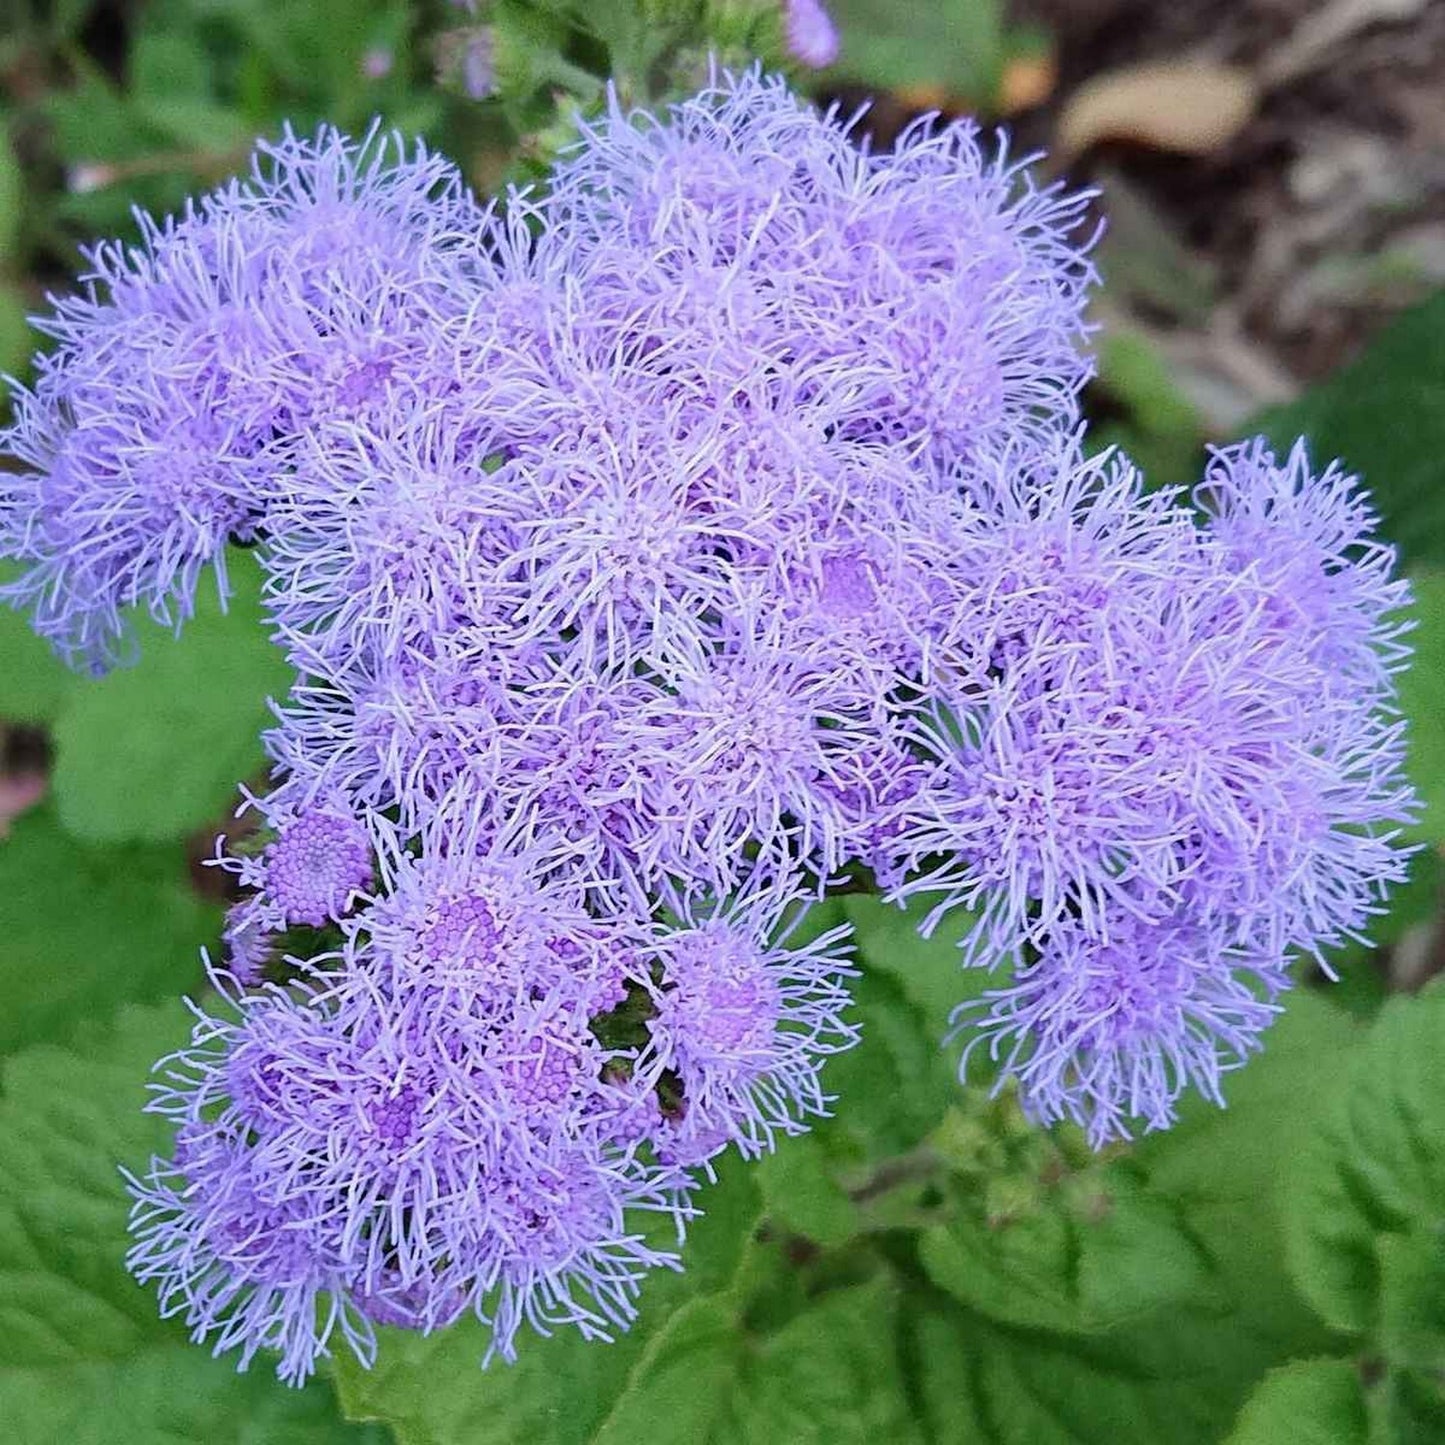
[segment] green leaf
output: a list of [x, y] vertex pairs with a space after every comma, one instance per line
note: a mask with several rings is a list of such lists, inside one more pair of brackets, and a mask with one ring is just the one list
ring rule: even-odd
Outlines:
[[282, 655], [268, 640], [261, 617], [259, 568], [244, 552], [227, 562], [236, 591], [223, 613], [213, 589], [201, 585], [195, 613], [177, 638], [151, 622], [138, 627], [141, 661], [73, 691], [56, 727], [57, 759], [54, 790], [62, 823], [78, 836], [94, 841], [159, 840], [177, 837], [219, 816], [234, 796], [237, 783], [256, 772], [264, 762], [260, 734], [268, 721], [267, 696], [286, 692], [291, 673]]
[[725, 1300], [701, 1299], [681, 1309], [651, 1342], [624, 1392], [592, 1439], [598, 1445], [628, 1445], [642, 1439], [658, 1445], [748, 1445], [785, 1441], [792, 1445], [871, 1445], [879, 1440], [904, 1445], [921, 1439], [911, 1418], [895, 1346], [897, 1297], [890, 1283], [884, 1280], [827, 1293], [775, 1333], [758, 1337], [745, 1332]]
[[165, 1121], [141, 1112], [150, 1064], [186, 1040], [190, 1016], [178, 1001], [159, 1008], [126, 1010], [109, 1031], [88, 1030], [73, 1051], [44, 1045], [6, 1060], [0, 1097], [0, 1413], [7, 1445], [152, 1445], [164, 1441], [357, 1442], [367, 1437], [337, 1421], [325, 1384], [290, 1391], [262, 1367], [240, 1377], [229, 1360], [216, 1360], [186, 1341], [178, 1322], [160, 1320], [153, 1295], [133, 1283], [124, 1268], [128, 1203], [118, 1165], [137, 1167], [169, 1141]]
[[1438, 1368], [1430, 1371], [1411, 1369], [1390, 1370], [1380, 1384], [1370, 1392], [1369, 1405], [1371, 1430], [1370, 1445], [1438, 1445], [1445, 1436], [1445, 1383]]
[[1257, 423], [1282, 448], [1302, 434], [1309, 439], [1312, 459], [1319, 465], [1336, 456], [1361, 474], [1383, 516], [1382, 534], [1397, 544], [1408, 563], [1445, 563], [1445, 294], [1444, 290], [1396, 320], [1359, 359], [1288, 406], [1268, 412]]
[[5, 1061], [0, 1119], [0, 1366], [29, 1368], [124, 1358], [148, 1343], [175, 1338], [156, 1316], [154, 1300], [123, 1271], [127, 1202], [118, 1164], [137, 1166], [167, 1143], [165, 1122], [142, 1113], [150, 1064], [186, 1039], [188, 1014], [178, 1001], [158, 1008], [126, 1010], [110, 1034], [89, 1032], [82, 1055], [49, 1045], [28, 1050]]
[[0, 117], [0, 267], [14, 259], [20, 234], [24, 199], [24, 178], [9, 140], [7, 129]]
[[917, 1289], [902, 1312], [904, 1353], [921, 1417], [931, 1440], [956, 1445], [1191, 1445], [1219, 1439], [1260, 1370], [1259, 1341], [1232, 1315], [1192, 1309], [1166, 1311], [1138, 1325], [1100, 1336], [1071, 1336], [1009, 1328], [968, 1310], [937, 1291]]
[[1378, 1247], [1381, 1282], [1380, 1324], [1375, 1344], [1391, 1365], [1429, 1370], [1445, 1370], [1445, 1227], [1439, 1224], [1381, 1238]]
[[936, 1126], [960, 1092], [955, 1074], [939, 1043], [897, 985], [880, 972], [866, 971], [850, 984], [863, 1030], [860, 1043], [827, 1061], [822, 1076], [826, 1091], [836, 1099], [833, 1116], [815, 1127], [830, 1153], [841, 1160], [865, 1163], [908, 1151]]
[[[0, 718], [18, 723], [40, 723], [52, 721], [59, 712], [68, 693], [78, 680], [35, 632], [26, 615], [0, 604]], [[9, 582], [18, 572], [12, 564], [0, 565], [0, 582]], [[4, 303], [0, 292], [0, 310]]]
[[300, 1391], [281, 1386], [262, 1365], [243, 1375], [190, 1344], [173, 1344], [143, 1350], [122, 1361], [78, 1364], [45, 1370], [0, 1370], [0, 1419], [4, 1419], [7, 1445], [173, 1445], [201, 1441], [214, 1445], [385, 1445], [386, 1435], [378, 1429], [347, 1424], [338, 1417], [333, 1395], [324, 1381], [313, 1381]]
[[[943, 1041], [951, 1012], [962, 999], [985, 986], [986, 972], [961, 968], [957, 943], [967, 919], [946, 920], [930, 941], [920, 940], [915, 930], [927, 907], [900, 910], [869, 894], [847, 894], [813, 907], [802, 928], [819, 932], [843, 918], [852, 923], [861, 975], [851, 985], [862, 1036], [860, 1043], [825, 1063], [822, 1083], [834, 1100], [832, 1117], [818, 1122], [807, 1136], [781, 1142], [776, 1153], [755, 1166], [772, 1221], [824, 1245], [840, 1243], [859, 1229], [913, 1221], [919, 1190], [926, 1190], [937, 1165], [917, 1149], [965, 1094]], [[862, 1211], [849, 1195], [852, 1191], [868, 1202]]]
[[152, 21], [143, 25], [130, 47], [128, 68], [132, 92], [141, 97], [162, 99], [183, 97], [194, 100], [207, 100], [211, 92], [210, 61], [197, 35], [173, 20], [165, 24]]
[[1425, 572], [1411, 578], [1415, 596], [1414, 615], [1417, 625], [1410, 638], [1414, 651], [1413, 663], [1399, 678], [1400, 707], [1408, 726], [1408, 770], [1426, 810], [1414, 833], [1433, 844], [1445, 841], [1445, 574]]
[[975, 920], [961, 909], [947, 914], [927, 940], [919, 936], [918, 929], [932, 908], [929, 900], [916, 900], [905, 909], [884, 902], [877, 894], [844, 894], [836, 900], [845, 918], [852, 924], [859, 961], [866, 969], [888, 976], [919, 1012], [926, 1032], [940, 1050], [950, 1030], [953, 1013], [961, 1003], [979, 995], [990, 983], [988, 970], [963, 967], [959, 944]]
[[1368, 1426], [1363, 1389], [1355, 1367], [1349, 1361], [1325, 1358], [1294, 1362], [1270, 1372], [1250, 1396], [1224, 1445], [1362, 1445], [1368, 1445]]
[[1187, 1228], [1178, 1205], [1148, 1193], [1121, 1167], [1090, 1170], [1037, 1191], [1037, 1196], [1011, 1217], [989, 1219], [983, 1207], [961, 1208], [948, 1223], [924, 1230], [919, 1243], [920, 1260], [932, 1279], [958, 1299], [1003, 1322], [1064, 1332], [1099, 1333], [1167, 1306], [1192, 1307], [1211, 1298], [1214, 1281], [1209, 1259]]
[[876, 90], [924, 91], [923, 99], [931, 99], [929, 92], [939, 91], [938, 99], [963, 97], [982, 103], [993, 97], [1003, 53], [1001, 12], [997, 0], [942, 0], [936, 4], [901, 6], [893, 0], [829, 0], [829, 10], [840, 35], [840, 56], [835, 69]]
[[839, 1183], [824, 1143], [812, 1132], [792, 1138], [779, 1140], [775, 1151], [753, 1166], [770, 1222], [824, 1246], [843, 1244], [861, 1229], [863, 1215]]
[[596, 1440], [655, 1337], [680, 1310], [730, 1288], [758, 1221], [761, 1205], [747, 1164], [730, 1157], [719, 1170], [719, 1183], [701, 1192], [697, 1201], [706, 1214], [690, 1226], [681, 1273], [658, 1271], [644, 1284], [639, 1321], [609, 1345], [584, 1339], [574, 1330], [561, 1330], [549, 1339], [530, 1337], [520, 1343], [516, 1364], [481, 1369], [489, 1334], [471, 1321], [429, 1337], [393, 1330], [382, 1331], [379, 1355], [373, 1370], [364, 1370], [348, 1356], [337, 1360], [336, 1377], [344, 1411], [355, 1420], [383, 1420], [392, 1426], [400, 1445], [515, 1445], [579, 1445]]
[[30, 373], [35, 340], [28, 318], [29, 306], [20, 288], [0, 279], [0, 370], [24, 380]]
[[0, 980], [6, 1004], [0, 1011], [0, 1054], [30, 1043], [68, 1040], [81, 1020], [107, 1018], [119, 1005], [171, 995], [202, 982], [199, 948], [215, 939], [221, 924], [217, 908], [204, 902], [190, 885], [186, 855], [180, 845], [101, 848], [79, 842], [60, 828], [47, 806], [17, 818], [8, 839], [0, 843]]
[[[1290, 1269], [1300, 1289], [1329, 1324], [1357, 1334], [1373, 1330], [1380, 1320], [1384, 1253], [1396, 1247], [1386, 1241], [1445, 1228], [1445, 1057], [1440, 1050], [1445, 1031], [1445, 982], [1437, 981], [1417, 996], [1392, 998], [1371, 1027], [1363, 1044], [1341, 1068], [1331, 1058], [1332, 1094], [1319, 1122], [1292, 1157], [1283, 1160], [1288, 1188], [1283, 1198]], [[1445, 1273], [1440, 1273], [1433, 1287], [1445, 1292]]]
[[1219, 1270], [1221, 1286], [1231, 1294], [1239, 1326], [1261, 1340], [1258, 1366], [1267, 1366], [1293, 1354], [1323, 1352], [1332, 1342], [1288, 1276], [1285, 1263], [1284, 1210], [1292, 1208], [1278, 1200], [1280, 1178], [1300, 1155], [1323, 1108], [1327, 1086], [1350, 1061], [1365, 1032], [1317, 990], [1298, 987], [1284, 997], [1284, 1012], [1264, 1037], [1264, 1051], [1224, 1079], [1225, 1110], [1196, 1095], [1187, 1100], [1173, 1129], [1145, 1137], [1132, 1150], [1133, 1161], [1146, 1175], [1154, 1192], [1177, 1200]]

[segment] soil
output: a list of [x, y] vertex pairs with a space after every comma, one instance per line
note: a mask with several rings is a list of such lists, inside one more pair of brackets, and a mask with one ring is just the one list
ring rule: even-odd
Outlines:
[[[1040, 25], [1055, 37], [1059, 79], [1046, 105], [1010, 120], [1023, 139], [1046, 149], [1060, 113], [1081, 82], [1138, 62], [1198, 58], [1244, 66], [1261, 81], [1260, 103], [1252, 119], [1226, 144], [1206, 156], [1169, 155], [1136, 146], [1099, 146], [1075, 167], [1076, 178], [1097, 181], [1118, 177], [1206, 270], [1217, 306], [1287, 379], [1300, 384], [1327, 374], [1352, 357], [1395, 312], [1445, 283], [1445, 4], [1440, 0], [1062, 0], [1011, 0], [1011, 19]], [[1300, 44], [1328, 11], [1343, 22], [1337, 39], [1312, 48]]]

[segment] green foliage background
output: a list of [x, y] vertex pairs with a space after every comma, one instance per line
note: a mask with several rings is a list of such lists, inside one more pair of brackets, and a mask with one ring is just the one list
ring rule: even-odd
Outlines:
[[[267, 700], [289, 681], [258, 625], [256, 568], [236, 555], [237, 597], [224, 614], [209, 596], [180, 639], [145, 629], [143, 664], [97, 683], [65, 674], [14, 615], [0, 611], [0, 719], [47, 728], [56, 749], [50, 796], [0, 846], [0, 1434], [12, 1442], [383, 1442], [419, 1445], [854, 1441], [979, 1445], [1428, 1442], [1445, 1436], [1445, 984], [1387, 998], [1381, 970], [1362, 947], [1338, 961], [1344, 983], [1296, 989], [1262, 1056], [1229, 1081], [1226, 1112], [1196, 1102], [1177, 1129], [1095, 1157], [1069, 1130], [1035, 1131], [979, 1069], [962, 1088], [941, 1042], [953, 1006], [987, 979], [960, 976], [950, 938], [919, 943], [909, 918], [857, 894], [818, 907], [818, 928], [847, 917], [860, 940], [862, 1045], [827, 1066], [839, 1114], [754, 1168], [724, 1163], [677, 1273], [649, 1281], [638, 1327], [612, 1345], [528, 1339], [516, 1367], [479, 1368], [484, 1332], [464, 1325], [431, 1338], [386, 1331], [374, 1371], [338, 1359], [331, 1377], [298, 1392], [206, 1356], [123, 1272], [125, 1193], [118, 1169], [166, 1146], [162, 1128], [140, 1111], [148, 1065], [188, 1036], [181, 993], [203, 987], [199, 950], [216, 942], [221, 910], [193, 886], [194, 867], [244, 779], [258, 776]], [[432, 80], [432, 54], [466, 17], [397, 0], [172, 0], [121, 8], [62, 0], [21, 6], [0, 39], [0, 364], [21, 370], [33, 343], [22, 316], [72, 265], [75, 240], [127, 228], [131, 203], [166, 208], [239, 165], [254, 135], [287, 119], [361, 127], [374, 112], [458, 155], [481, 185], [537, 169], [610, 72], [633, 94], [686, 85], [708, 47], [778, 59], [776, 17], [761, 3], [497, 3], [501, 92], [481, 106]], [[1378, 931], [1386, 945], [1440, 910], [1438, 852], [1445, 830], [1445, 294], [1404, 318], [1353, 368], [1262, 423], [1284, 442], [1301, 432], [1366, 475], [1416, 584], [1417, 664], [1404, 686], [1416, 780], [1428, 802], [1415, 878]], [[918, 30], [899, 34], [895, 7], [839, 0], [845, 75], [875, 85], [945, 84], [985, 98], [1011, 37], [980, 0], [921, 8]], [[1179, 416], [1150, 359], [1124, 343], [1104, 358], [1129, 441], [1177, 459]], [[936, 73], [942, 53], [971, 57], [960, 73]]]

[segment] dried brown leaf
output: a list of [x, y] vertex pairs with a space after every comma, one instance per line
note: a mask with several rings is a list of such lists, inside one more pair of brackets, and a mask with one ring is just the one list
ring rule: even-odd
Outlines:
[[1207, 154], [1223, 146], [1248, 122], [1255, 110], [1260, 92], [1251, 74], [1241, 68], [1202, 61], [1149, 63], [1105, 73], [1086, 82], [1069, 99], [1061, 116], [1056, 148], [1064, 159], [1075, 157], [1103, 140], [1127, 140], [1157, 149], [1190, 154]]

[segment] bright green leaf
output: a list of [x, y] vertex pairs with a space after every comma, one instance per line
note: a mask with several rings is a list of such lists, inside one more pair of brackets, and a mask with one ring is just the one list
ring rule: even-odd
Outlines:
[[1097, 1333], [1166, 1307], [1190, 1308], [1211, 1297], [1213, 1281], [1209, 1260], [1186, 1226], [1178, 1206], [1149, 1194], [1121, 1168], [1092, 1170], [1037, 1191], [1036, 1198], [1014, 1216], [989, 1220], [982, 1208], [960, 1208], [949, 1223], [925, 1230], [919, 1242], [920, 1259], [933, 1280], [960, 1300], [1003, 1322], [1058, 1331]]
[[324, 1383], [297, 1392], [281, 1385], [261, 1361], [247, 1376], [187, 1342], [178, 1322], [160, 1320], [153, 1294], [132, 1282], [124, 1267], [128, 1202], [118, 1165], [137, 1167], [169, 1141], [165, 1121], [142, 1112], [150, 1065], [187, 1039], [190, 1016], [178, 1000], [161, 1008], [125, 1011], [110, 1030], [89, 1029], [73, 1051], [48, 1046], [31, 1049], [6, 1060], [0, 1097], [0, 1413], [6, 1445], [156, 1445], [174, 1441], [363, 1443], [369, 1436], [339, 1422]]
[[0, 370], [23, 379], [29, 374], [36, 339], [28, 319], [30, 307], [18, 286], [0, 280]]
[[918, 1407], [932, 1440], [945, 1445], [1187, 1445], [1220, 1439], [1260, 1370], [1260, 1342], [1233, 1316], [1193, 1309], [1164, 1311], [1141, 1324], [1100, 1336], [1064, 1336], [1001, 1326], [933, 1291], [918, 1290], [901, 1313], [904, 1356], [910, 1363]]
[[844, 894], [836, 900], [853, 929], [859, 959], [865, 968], [887, 975], [920, 1011], [925, 1028], [940, 1051], [950, 1030], [952, 1016], [959, 1004], [980, 994], [991, 982], [987, 970], [964, 968], [959, 943], [974, 921], [963, 909], [947, 914], [928, 939], [921, 938], [917, 930], [931, 910], [931, 900], [917, 900], [904, 910], [887, 903], [873, 893]]
[[[69, 690], [78, 680], [37, 634], [24, 614], [0, 604], [0, 719], [21, 723], [48, 723], [58, 714]], [[0, 581], [7, 581], [16, 575], [17, 568], [7, 565], [0, 568]], [[0, 291], [0, 311], [4, 304], [4, 294]]]
[[4, 125], [0, 122], [0, 267], [13, 259], [20, 234], [24, 192], [24, 179]]
[[144, 24], [130, 46], [128, 67], [131, 89], [138, 97], [206, 99], [211, 91], [210, 61], [197, 34], [171, 20]]
[[1399, 680], [1401, 709], [1408, 726], [1410, 776], [1426, 808], [1417, 832], [1419, 836], [1433, 843], [1445, 842], [1445, 574], [1429, 572], [1416, 575], [1412, 580], [1415, 596], [1414, 616], [1418, 625], [1409, 638], [1415, 653], [1411, 665]]
[[628, 1387], [591, 1440], [597, 1445], [627, 1445], [643, 1439], [658, 1445], [841, 1445], [872, 1445], [880, 1440], [905, 1445], [920, 1438], [910, 1417], [895, 1344], [897, 1300], [889, 1283], [883, 1280], [827, 1293], [773, 1334], [756, 1337], [746, 1332], [723, 1301], [701, 1298], [679, 1311], [653, 1340], [632, 1374]]
[[76, 1364], [43, 1370], [0, 1370], [0, 1413], [7, 1445], [185, 1445], [203, 1441], [207, 1445], [385, 1445], [386, 1437], [379, 1429], [350, 1425], [340, 1419], [327, 1383], [314, 1380], [302, 1391], [284, 1387], [260, 1363], [244, 1375], [196, 1346], [182, 1343], [149, 1348], [121, 1361]]
[[1370, 1393], [1368, 1402], [1371, 1428], [1370, 1445], [1438, 1445], [1445, 1437], [1445, 1381], [1439, 1368], [1431, 1370], [1411, 1369], [1392, 1369]]
[[9, 837], [0, 843], [0, 980], [6, 1002], [0, 1012], [0, 1054], [30, 1043], [67, 1040], [81, 1020], [107, 1018], [121, 1003], [154, 1000], [194, 986], [203, 980], [198, 949], [215, 939], [220, 921], [217, 910], [203, 901], [190, 885], [186, 855], [180, 846], [137, 845], [103, 848], [79, 842], [58, 826], [50, 808], [40, 808], [15, 820]]
[[1379, 1329], [1374, 1344], [1392, 1366], [1445, 1371], [1445, 1221], [1399, 1234], [1386, 1234], [1378, 1243], [1381, 1300]]
[[827, 1060], [822, 1075], [824, 1087], [835, 1099], [832, 1117], [817, 1124], [816, 1132], [830, 1154], [842, 1163], [868, 1164], [909, 1151], [939, 1123], [950, 1104], [959, 1097], [959, 1084], [940, 1042], [896, 984], [883, 972], [866, 970], [850, 983], [863, 1036], [856, 1046]]
[[1309, 438], [1312, 459], [1319, 465], [1337, 456], [1362, 476], [1383, 516], [1382, 535], [1396, 543], [1409, 563], [1445, 563], [1445, 294], [1444, 290], [1396, 320], [1359, 359], [1288, 406], [1267, 412], [1256, 424], [1284, 448], [1301, 434]]
[[1336, 1359], [1314, 1359], [1290, 1363], [1270, 1372], [1248, 1399], [1225, 1445], [1349, 1445], [1368, 1445], [1368, 1427], [1364, 1395], [1358, 1373], [1351, 1361]]
[[765, 1202], [769, 1221], [824, 1246], [842, 1244], [858, 1231], [862, 1222], [859, 1210], [838, 1182], [827, 1150], [814, 1132], [778, 1141], [775, 1151], [755, 1164], [757, 1182]]
[[150, 1064], [186, 1041], [189, 1015], [178, 1000], [159, 1008], [126, 1010], [109, 1033], [94, 1030], [83, 1039], [83, 1054], [48, 1046], [27, 1050], [5, 1061], [0, 1109], [0, 1367], [34, 1368], [124, 1358], [149, 1343], [175, 1340], [175, 1332], [158, 1318], [153, 1297], [130, 1279], [123, 1268], [128, 1207], [119, 1164], [138, 1167], [168, 1142], [164, 1121], [142, 1113]]
[[140, 662], [74, 690], [56, 726], [57, 760], [53, 786], [62, 823], [78, 836], [96, 841], [157, 840], [177, 837], [219, 816], [234, 796], [237, 783], [256, 772], [264, 762], [260, 734], [268, 722], [267, 696], [285, 694], [291, 673], [280, 652], [268, 641], [259, 606], [259, 569], [247, 554], [238, 554], [228, 563], [235, 591], [223, 613], [211, 586], [202, 583], [195, 613], [176, 638], [155, 624], [139, 625]]
[[1284, 1012], [1266, 1034], [1262, 1052], [1223, 1080], [1227, 1108], [1221, 1109], [1196, 1094], [1184, 1102], [1180, 1121], [1172, 1129], [1144, 1137], [1131, 1151], [1135, 1164], [1144, 1171], [1155, 1193], [1180, 1201], [1192, 1229], [1206, 1246], [1232, 1299], [1240, 1327], [1261, 1339], [1260, 1368], [1296, 1353], [1328, 1349], [1330, 1340], [1286, 1272], [1283, 1213], [1277, 1194], [1280, 1179], [1304, 1148], [1332, 1082], [1349, 1063], [1365, 1032], [1316, 989], [1297, 988], [1284, 997]]
[[[1325, 1320], [1337, 1328], [1362, 1334], [1375, 1328], [1381, 1313], [1382, 1249], [1391, 1237], [1445, 1229], [1445, 1022], [1445, 982], [1435, 982], [1418, 996], [1393, 998], [1372, 1025], [1361, 1047], [1340, 1067], [1339, 1060], [1327, 1059], [1332, 1095], [1320, 1119], [1291, 1158], [1281, 1160], [1288, 1184], [1283, 1201], [1289, 1264], [1298, 1286]], [[1445, 1292], [1445, 1273], [1436, 1287]]]

